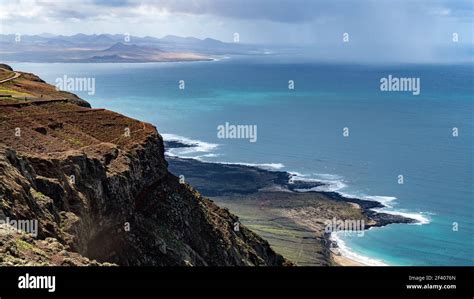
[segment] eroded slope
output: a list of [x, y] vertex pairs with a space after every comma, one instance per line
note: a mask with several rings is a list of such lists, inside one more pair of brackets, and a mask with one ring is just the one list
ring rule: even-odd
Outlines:
[[[75, 96], [67, 99], [55, 94], [49, 99], [46, 94], [41, 98], [16, 99], [11, 97], [0, 98], [0, 218], [38, 220], [38, 234], [36, 238], [27, 240], [29, 251], [46, 238], [65, 247], [60, 250], [74, 255], [82, 261], [74, 264], [88, 264], [88, 259], [121, 265], [281, 265], [287, 262], [272, 250], [266, 241], [242, 226], [235, 232], [234, 227], [237, 217], [217, 206], [186, 184], [180, 184], [178, 179], [168, 171], [161, 137], [153, 126], [104, 109], [91, 109]], [[41, 94], [53, 87], [34, 77], [23, 76], [0, 85], [0, 89], [11, 89], [13, 85], [17, 91]], [[13, 264], [64, 264], [48, 257], [39, 262], [34, 258], [29, 258], [20, 250]], [[3, 251], [11, 238], [7, 233], [0, 236], [0, 247]]]

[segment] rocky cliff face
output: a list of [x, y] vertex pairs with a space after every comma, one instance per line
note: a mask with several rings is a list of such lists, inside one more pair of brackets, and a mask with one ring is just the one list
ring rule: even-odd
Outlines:
[[202, 196], [189, 185], [181, 183], [167, 168], [162, 139], [154, 127], [106, 110], [89, 108], [67, 100], [38, 101], [32, 100], [15, 103], [11, 97], [5, 104], [0, 97], [0, 138], [0, 219], [38, 220], [37, 237], [0, 227], [0, 264], [80, 265], [112, 263], [119, 265], [283, 265], [288, 263], [272, 250], [267, 242], [243, 226], [233, 229], [238, 218]]

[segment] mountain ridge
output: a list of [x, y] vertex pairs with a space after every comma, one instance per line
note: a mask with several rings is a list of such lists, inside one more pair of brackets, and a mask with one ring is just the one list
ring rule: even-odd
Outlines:
[[[228, 43], [210, 38], [200, 39], [193, 37], [182, 37], [171, 35], [159, 38], [149, 36], [141, 37], [131, 35], [111, 34], [94, 34], [90, 35], [79, 33], [70, 36], [45, 34], [39, 35], [26, 35], [0, 34], [0, 51], [5, 61], [46, 62], [151, 62], [174, 61], [200, 61], [213, 60], [215, 56], [228, 55], [244, 55], [264, 53], [255, 46], [237, 43]], [[115, 51], [113, 47], [119, 44], [123, 44], [120, 49], [121, 53], [106, 53]], [[114, 55], [118, 55], [115, 60]], [[106, 56], [104, 60], [100, 58]]]

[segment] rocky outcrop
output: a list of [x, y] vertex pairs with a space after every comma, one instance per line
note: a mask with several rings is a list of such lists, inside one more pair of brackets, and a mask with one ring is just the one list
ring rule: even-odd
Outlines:
[[113, 264], [107, 263], [99, 263], [84, 257], [77, 253], [69, 251], [71, 249], [53, 238], [47, 238], [43, 240], [35, 239], [30, 235], [20, 231], [12, 233], [13, 227], [7, 227], [5, 223], [4, 225], [0, 225], [0, 265], [5, 266], [113, 266]]
[[13, 71], [13, 69], [11, 68], [12, 67], [6, 64], [0, 63], [0, 69], [4, 69], [9, 71]]
[[1, 137], [3, 142], [0, 146], [0, 219], [18, 219], [38, 221], [37, 236], [26, 235], [9, 230], [0, 237], [0, 251], [5, 252], [16, 252], [11, 258], [0, 260], [0, 264], [33, 264], [82, 265], [104, 263], [127, 265], [186, 266], [225, 265], [285, 265], [287, 261], [271, 249], [268, 243], [242, 225], [235, 229], [238, 218], [202, 196], [189, 185], [180, 183], [179, 179], [168, 171], [161, 137], [153, 126], [126, 117], [106, 110], [89, 108], [68, 102], [51, 101], [50, 103], [33, 104], [19, 107], [11, 106], [0, 107]]

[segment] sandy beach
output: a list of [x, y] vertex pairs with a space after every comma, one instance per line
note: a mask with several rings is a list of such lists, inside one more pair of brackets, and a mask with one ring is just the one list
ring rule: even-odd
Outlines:
[[333, 259], [336, 264], [336, 266], [368, 266], [360, 262], [349, 258], [341, 255], [331, 254], [332, 259]]

